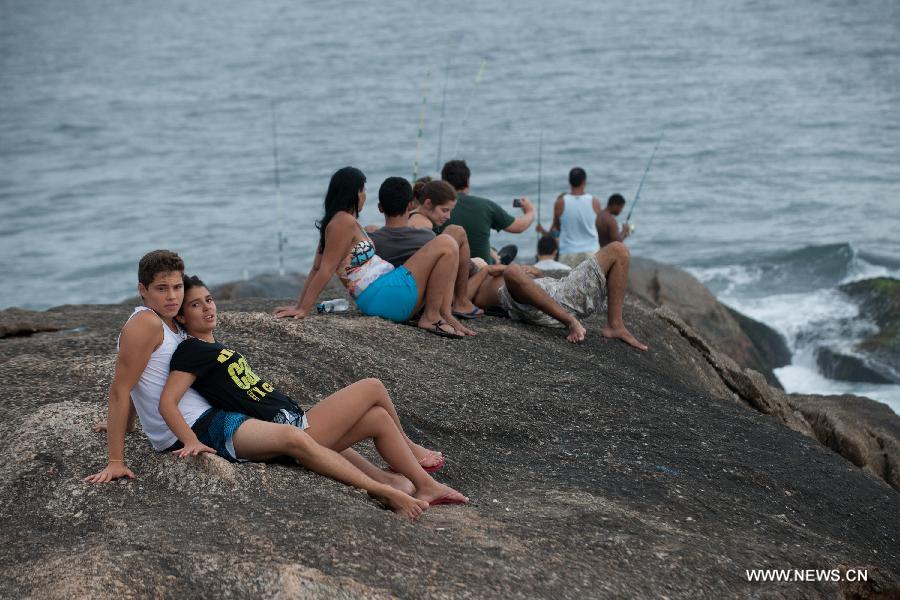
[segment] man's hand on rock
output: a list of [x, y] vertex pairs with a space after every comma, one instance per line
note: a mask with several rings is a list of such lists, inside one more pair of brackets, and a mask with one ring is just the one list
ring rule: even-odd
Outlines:
[[120, 478], [126, 477], [130, 479], [136, 479], [135, 474], [121, 462], [111, 462], [102, 471], [87, 477], [83, 480], [90, 483], [105, 483], [113, 481]]

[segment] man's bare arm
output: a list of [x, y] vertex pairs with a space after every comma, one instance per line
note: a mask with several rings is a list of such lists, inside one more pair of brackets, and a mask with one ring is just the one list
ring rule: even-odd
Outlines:
[[125, 437], [131, 405], [130, 391], [134, 388], [147, 365], [153, 352], [162, 342], [163, 334], [158, 316], [145, 311], [131, 319], [123, 329], [119, 342], [119, 347], [114, 378], [110, 386], [107, 425], [108, 465], [102, 471], [86, 478], [90, 483], [104, 483], [123, 477], [134, 478], [134, 473], [126, 466], [124, 453]]

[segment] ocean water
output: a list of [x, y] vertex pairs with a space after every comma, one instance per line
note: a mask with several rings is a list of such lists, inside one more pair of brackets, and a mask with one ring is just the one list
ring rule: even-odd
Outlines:
[[[849, 349], [868, 324], [834, 288], [843, 280], [900, 272], [900, 4], [892, 0], [834, 0], [695, 2], [464, 2], [296, 3], [283, 0], [143, 3], [93, 0], [0, 1], [0, 307], [42, 308], [65, 303], [112, 302], [134, 294], [136, 260], [148, 250], [168, 246], [184, 255], [189, 269], [213, 284], [278, 269], [278, 232], [288, 237], [283, 257], [288, 270], [308, 269], [316, 241], [315, 222], [330, 173], [349, 163], [367, 172], [371, 199], [384, 176], [412, 176], [423, 96], [426, 114], [419, 147], [419, 174], [434, 174], [442, 159], [464, 157], [473, 169], [472, 191], [509, 205], [514, 196], [540, 197], [544, 222], [573, 165], [587, 169], [590, 191], [602, 199], [617, 191], [632, 199], [654, 144], [666, 132], [632, 218], [638, 232], [629, 242], [634, 253], [688, 267], [727, 303], [783, 331], [796, 353], [794, 364], [777, 373], [789, 391], [856, 391], [900, 405], [900, 386], [848, 386], [819, 377], [808, 355], [817, 342]], [[283, 206], [279, 210], [273, 181], [273, 110], [277, 124]], [[496, 246], [514, 242], [527, 257], [537, 240], [532, 233], [496, 235]], [[361, 220], [380, 222], [373, 202], [368, 203]], [[543, 133], [542, 172], [538, 177], [538, 138]], [[478, 87], [473, 84], [483, 60], [485, 68]], [[834, 334], [810, 334], [834, 326]]]

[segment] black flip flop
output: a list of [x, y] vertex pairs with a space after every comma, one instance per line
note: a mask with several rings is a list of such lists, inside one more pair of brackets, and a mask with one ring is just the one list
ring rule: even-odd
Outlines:
[[461, 339], [466, 336], [448, 332], [440, 328], [443, 325], [451, 326], [443, 320], [439, 320], [430, 327], [426, 328], [421, 328], [428, 332], [441, 337], [453, 339]]

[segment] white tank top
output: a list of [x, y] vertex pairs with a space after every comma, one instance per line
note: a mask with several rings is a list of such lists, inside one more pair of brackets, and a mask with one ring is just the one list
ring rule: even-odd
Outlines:
[[[159, 411], [159, 406], [161, 394], [170, 372], [170, 360], [176, 348], [187, 337], [180, 328], [178, 333], [173, 332], [160, 318], [164, 336], [163, 342], [152, 354], [148, 363], [139, 380], [130, 394], [143, 429], [155, 450], [160, 451], [165, 450], [177, 441], [177, 437], [170, 431]], [[190, 427], [211, 405], [198, 393], [190, 387], [177, 406]], [[152, 309], [144, 306], [137, 306], [128, 321], [138, 313]]]
[[593, 198], [591, 194], [585, 194], [578, 196], [566, 193], [563, 197], [564, 203], [564, 209], [560, 221], [559, 250], [561, 254], [571, 254], [585, 252], [596, 252], [599, 248], [598, 236], [596, 226], [596, 214], [593, 209]]

